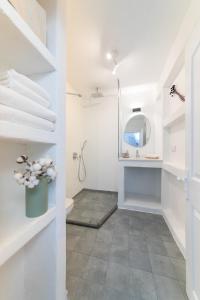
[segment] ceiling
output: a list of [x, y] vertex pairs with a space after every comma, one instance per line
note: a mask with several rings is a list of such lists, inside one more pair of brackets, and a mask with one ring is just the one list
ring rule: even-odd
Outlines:
[[85, 93], [97, 87], [104, 89], [111, 89], [116, 86], [116, 80], [112, 73], [113, 63], [106, 60], [106, 54], [108, 51], [117, 50], [118, 54], [119, 67], [117, 71], [117, 75], [120, 79], [122, 86], [127, 86], [138, 85], [152, 82], [156, 82], [159, 78], [171, 46], [176, 36], [182, 20], [189, 5], [190, 0], [83, 0], [67, 0], [67, 60], [68, 80], [73, 87], [80, 93]]

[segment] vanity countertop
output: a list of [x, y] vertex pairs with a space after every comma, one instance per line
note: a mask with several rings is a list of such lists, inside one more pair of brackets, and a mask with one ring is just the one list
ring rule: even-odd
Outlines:
[[131, 157], [127, 158], [119, 157], [119, 160], [122, 161], [162, 161], [162, 159], [154, 159], [152, 158], [153, 159], [148, 158], [144, 158], [140, 157], [142, 158], [137, 158]]
[[156, 159], [142, 158], [132, 158], [134, 157], [126, 158], [120, 157], [119, 159], [120, 165], [124, 166], [125, 167], [137, 167], [158, 168], [162, 168], [162, 159]]

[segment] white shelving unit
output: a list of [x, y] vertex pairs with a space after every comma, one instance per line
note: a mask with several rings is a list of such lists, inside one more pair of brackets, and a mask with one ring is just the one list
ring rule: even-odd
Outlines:
[[160, 198], [150, 195], [137, 194], [133, 193], [126, 193], [125, 196], [124, 208], [131, 210], [138, 211], [140, 211], [152, 213], [156, 213], [161, 214], [161, 202]]
[[150, 213], [161, 214], [161, 178], [162, 160], [132, 159], [119, 159], [119, 180], [118, 203], [118, 207], [121, 209], [125, 209], [146, 212]]
[[19, 142], [28, 143], [33, 142], [51, 144], [56, 144], [56, 133], [54, 132], [49, 132], [33, 128], [28, 127], [21, 125], [16, 124], [12, 124], [8, 122], [0, 121], [0, 139], [2, 139]]
[[179, 122], [184, 121], [185, 119], [185, 107], [183, 106], [181, 106], [177, 111], [168, 117], [164, 122], [164, 125], [163, 123], [164, 128], [169, 128], [171, 127]]
[[172, 163], [164, 162], [163, 165], [163, 169], [168, 172], [172, 174], [178, 178], [178, 180], [184, 180], [185, 176], [186, 176], [186, 172], [185, 168], [180, 167], [173, 164]]
[[[0, 41], [1, 45], [0, 58], [0, 70], [14, 69], [28, 76], [39, 84], [51, 94], [51, 109], [55, 111], [57, 115], [56, 132], [50, 132], [30, 128], [22, 125], [18, 125], [0, 121], [0, 254], [0, 300], [13, 300], [17, 299], [24, 300], [66, 300], [66, 251], [65, 200], [65, 147], [64, 143], [65, 137], [65, 85], [66, 81], [65, 74], [65, 33], [64, 28], [65, 0], [37, 0], [47, 12], [47, 47], [45, 46], [7, 0], [0, 0], [0, 26], [1, 30]], [[49, 188], [49, 209], [43, 216], [32, 219], [25, 217], [25, 191], [23, 187], [17, 185], [13, 178], [13, 170], [17, 168], [15, 162], [17, 157], [22, 154], [27, 154], [30, 158], [37, 159], [41, 157], [50, 156], [55, 162], [58, 174], [55, 182]]]
[[13, 237], [12, 235], [7, 238], [4, 238], [1, 242], [0, 240], [1, 245], [0, 254], [0, 266], [4, 264], [7, 260], [20, 250], [25, 245], [35, 236], [47, 226], [48, 226], [51, 221], [55, 219], [56, 215], [55, 206], [54, 208], [50, 208], [47, 212], [47, 213], [42, 216], [35, 219], [25, 220], [27, 221], [22, 224], [22, 226], [17, 229], [18, 230], [13, 233]]
[[176, 94], [173, 98], [169, 95], [171, 86], [175, 84], [180, 93], [185, 94], [185, 75], [184, 56], [184, 52], [181, 52], [166, 76], [165, 80], [163, 83], [162, 93], [163, 97], [163, 116], [165, 116], [163, 124], [163, 163], [162, 186], [162, 211], [166, 222], [176, 242], [185, 257], [185, 220], [186, 200], [185, 187], [184, 187], [186, 175], [185, 158], [185, 104], [179, 100], [178, 96]]
[[27, 74], [46, 72], [52, 71], [56, 69], [56, 62], [54, 57], [50, 52], [40, 40], [33, 32], [29, 26], [21, 17], [7, 0], [0, 0], [0, 26], [1, 30], [0, 41], [1, 46], [0, 57], [0, 63], [1, 69], [12, 68], [16, 69], [20, 72]]

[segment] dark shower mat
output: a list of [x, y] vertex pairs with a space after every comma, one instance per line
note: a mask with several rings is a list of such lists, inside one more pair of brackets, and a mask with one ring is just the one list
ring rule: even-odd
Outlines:
[[113, 192], [100, 191], [92, 190], [88, 190], [84, 189], [78, 194], [74, 198], [74, 207], [70, 214], [67, 217], [67, 223], [82, 226], [96, 228], [100, 228], [104, 223], [112, 214], [117, 208], [117, 193]]

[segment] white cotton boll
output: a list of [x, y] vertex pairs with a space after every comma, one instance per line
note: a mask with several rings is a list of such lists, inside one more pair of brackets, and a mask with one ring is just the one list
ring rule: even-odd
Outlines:
[[23, 177], [22, 173], [18, 172], [14, 174], [14, 178], [17, 180], [21, 179]]
[[21, 186], [22, 185], [25, 183], [25, 178], [22, 178], [18, 180], [18, 182]]
[[33, 183], [29, 183], [28, 186], [28, 188], [32, 189], [33, 187], [34, 189], [34, 184]]
[[56, 171], [52, 168], [48, 168], [47, 170], [47, 174], [50, 178], [51, 176], [51, 179], [55, 179], [56, 175]]
[[34, 171], [38, 171], [41, 170], [41, 165], [39, 163], [35, 163], [32, 167], [33, 172]]
[[30, 182], [26, 180], [24, 182], [25, 187], [26, 186], [28, 186]]
[[46, 158], [42, 158], [39, 160], [39, 164], [44, 167], [45, 166], [49, 163], [48, 161], [50, 160]]
[[33, 182], [34, 186], [37, 186], [39, 184], [39, 180], [37, 179]]
[[30, 182], [34, 182], [36, 180], [36, 176], [31, 175], [29, 179]]

